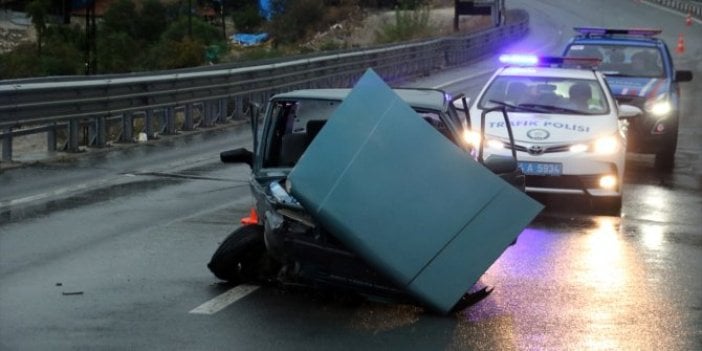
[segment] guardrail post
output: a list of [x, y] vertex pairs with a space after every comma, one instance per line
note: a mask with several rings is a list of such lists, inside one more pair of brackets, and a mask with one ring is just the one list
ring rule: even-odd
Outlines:
[[202, 108], [200, 116], [200, 126], [203, 127], [210, 127], [212, 118], [213, 106], [212, 101], [206, 101], [201, 104]]
[[194, 129], [193, 116], [193, 103], [189, 103], [185, 105], [185, 118], [184, 123], [182, 129], [186, 131], [190, 131]]
[[145, 132], [147, 136], [147, 139], [150, 140], [155, 139], [154, 129], [153, 124], [153, 113], [154, 113], [153, 109], [148, 109], [146, 110], [145, 123]]
[[234, 104], [233, 119], [243, 119], [244, 117], [244, 108], [245, 106], [244, 97], [240, 95], [234, 97]]
[[90, 145], [97, 147], [104, 147], [106, 144], [106, 118], [102, 116], [95, 118], [94, 123], [90, 127], [90, 131], [92, 135], [90, 137]]
[[65, 151], [70, 152], [79, 152], [79, 134], [80, 120], [73, 119], [68, 122], [68, 139]]
[[47, 151], [52, 152], [56, 151], [57, 147], [56, 148], [57, 142], [57, 123], [52, 123], [51, 127], [52, 128], [48, 130], [46, 134], [47, 138]]
[[216, 120], [220, 123], [226, 123], [228, 116], [228, 99], [220, 99], [219, 102], [219, 111], [218, 120]]
[[124, 142], [128, 143], [133, 142], [133, 117], [132, 112], [125, 112], [122, 116], [122, 132], [120, 138], [120, 142]]
[[11, 128], [7, 128], [3, 130], [4, 134], [2, 140], [3, 140], [2, 144], [3, 148], [2, 155], [2, 161], [7, 162], [11, 162], [12, 160], [12, 141]]

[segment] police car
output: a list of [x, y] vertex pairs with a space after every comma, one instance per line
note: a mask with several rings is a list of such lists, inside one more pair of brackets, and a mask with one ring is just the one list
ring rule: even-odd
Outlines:
[[[526, 191], [532, 193], [564, 194], [581, 195], [589, 198], [596, 209], [606, 214], [619, 215], [622, 201], [622, 182], [625, 164], [626, 136], [622, 120], [639, 116], [643, 112], [635, 106], [617, 104], [605, 82], [603, 74], [592, 68], [599, 60], [587, 59], [543, 58], [520, 55], [501, 55], [500, 60], [507, 65], [499, 68], [489, 80], [470, 107], [465, 136], [466, 142], [478, 147], [482, 144], [485, 154], [509, 155], [514, 151], [519, 161], [519, 165], [526, 177]], [[506, 125], [501, 112], [493, 110], [501, 108], [508, 112], [515, 144], [511, 145], [505, 130]], [[575, 65], [579, 68], [565, 68]]]
[[677, 144], [679, 119], [679, 99], [680, 93], [678, 83], [690, 81], [692, 77], [691, 71], [683, 70], [675, 70], [672, 58], [665, 42], [655, 36], [663, 32], [659, 29], [623, 29], [575, 27], [577, 34], [565, 48], [563, 55], [569, 57], [594, 57], [602, 60], [599, 70], [603, 72], [611, 89], [619, 103], [633, 105], [643, 109], [644, 115], [640, 118], [633, 120], [629, 128], [628, 151], [655, 155], [655, 166], [660, 169], [671, 169], [674, 165], [674, 157]]

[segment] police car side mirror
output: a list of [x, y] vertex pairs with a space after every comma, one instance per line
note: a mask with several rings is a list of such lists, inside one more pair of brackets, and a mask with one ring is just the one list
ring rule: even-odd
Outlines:
[[692, 72], [688, 70], [677, 70], [675, 73], [675, 81], [680, 82], [688, 82], [692, 80], [693, 76]]
[[642, 115], [643, 111], [639, 108], [635, 106], [629, 105], [620, 105], [619, 108], [619, 113], [618, 118], [621, 119], [625, 119], [634, 118]]

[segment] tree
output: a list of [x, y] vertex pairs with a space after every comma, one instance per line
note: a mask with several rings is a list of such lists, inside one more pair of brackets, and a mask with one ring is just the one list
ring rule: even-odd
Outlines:
[[42, 51], [42, 43], [44, 39], [44, 34], [46, 30], [47, 26], [48, 11], [49, 11], [51, 5], [50, 0], [32, 0], [26, 7], [26, 11], [29, 15], [36, 30], [37, 34], [37, 46], [38, 54], [41, 55]]
[[137, 32], [140, 33], [142, 39], [146, 41], [146, 43], [153, 43], [157, 41], [168, 25], [168, 20], [166, 16], [166, 9], [159, 0], [145, 0], [142, 5], [142, 8], [139, 14], [136, 26]]

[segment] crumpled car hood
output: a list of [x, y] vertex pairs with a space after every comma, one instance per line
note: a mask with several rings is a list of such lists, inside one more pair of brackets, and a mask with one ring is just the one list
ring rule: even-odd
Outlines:
[[369, 69], [334, 113], [289, 174], [291, 193], [322, 226], [350, 249], [427, 305], [441, 312], [448, 312], [493, 263], [541, 209], [541, 205], [490, 172], [426, 123], [373, 72]]

